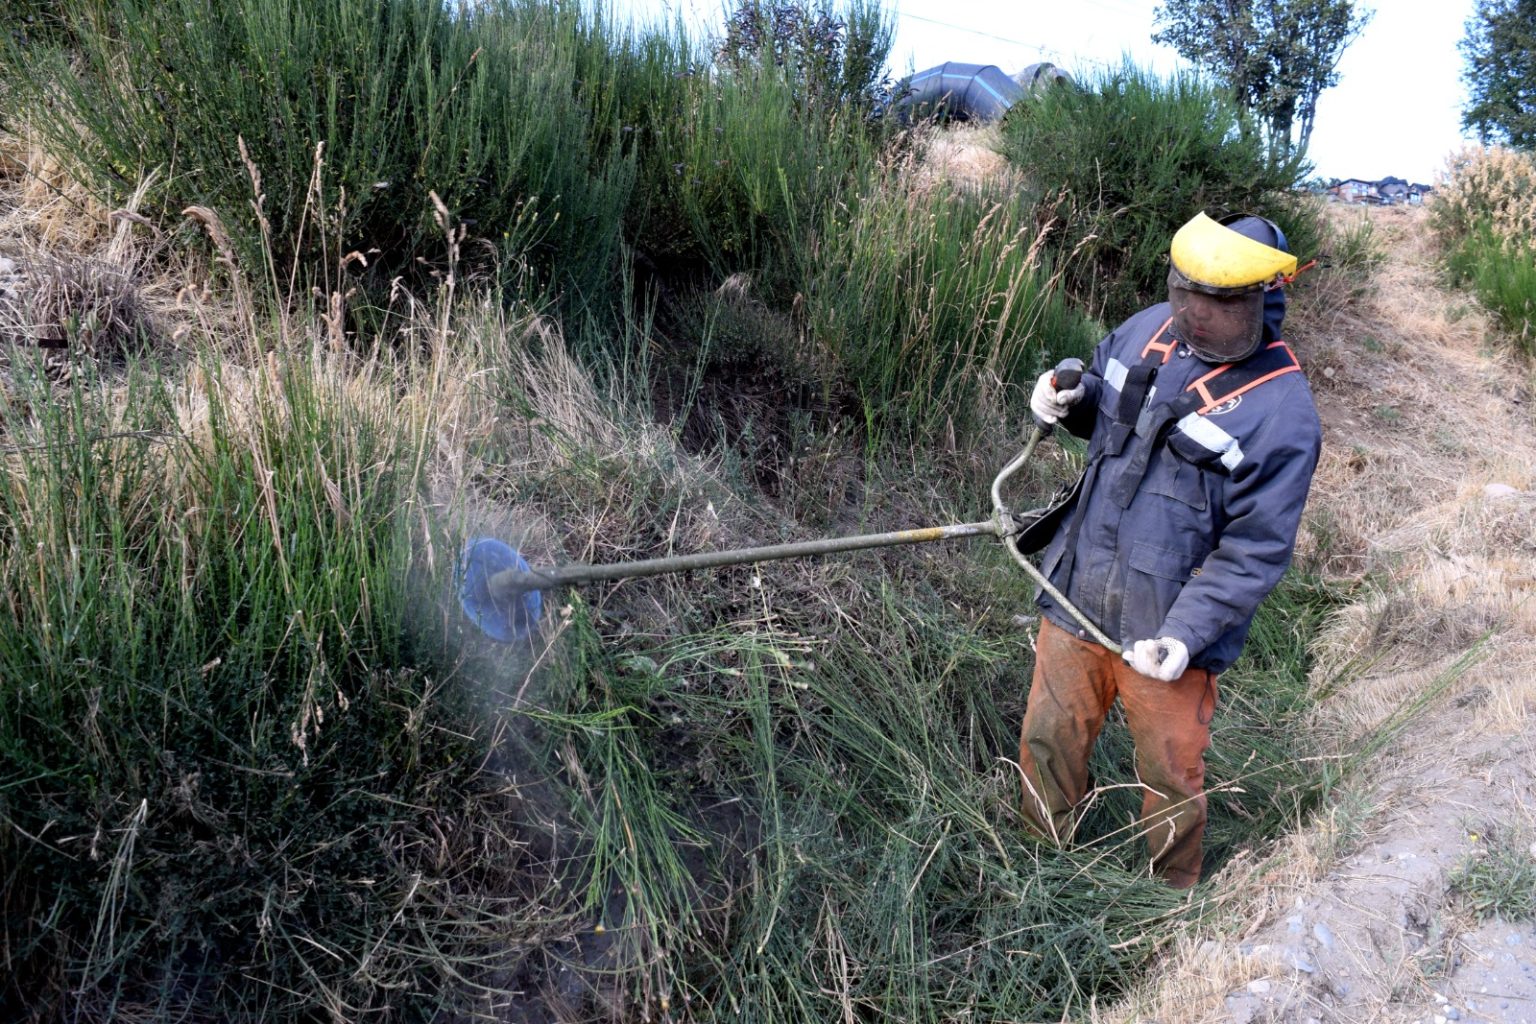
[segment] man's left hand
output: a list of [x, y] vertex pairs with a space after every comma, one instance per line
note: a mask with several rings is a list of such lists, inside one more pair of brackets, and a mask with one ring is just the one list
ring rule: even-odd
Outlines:
[[1189, 654], [1187, 646], [1180, 640], [1167, 636], [1154, 639], [1139, 640], [1123, 652], [1123, 659], [1140, 674], [1162, 681], [1172, 681], [1182, 675], [1188, 666]]

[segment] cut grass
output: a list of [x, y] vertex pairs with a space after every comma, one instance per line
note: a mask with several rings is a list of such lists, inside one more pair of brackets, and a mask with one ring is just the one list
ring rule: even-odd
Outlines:
[[[1159, 924], [1199, 909], [1145, 874], [1145, 853], [1113, 795], [1073, 850], [1041, 848], [1021, 827], [1013, 753], [1029, 667], [1024, 637], [994, 630], [935, 595], [915, 557], [815, 568], [784, 565], [570, 595], [554, 606], [548, 648], [530, 664], [512, 652], [454, 651], [457, 615], [413, 607], [445, 587], [443, 559], [415, 593], [399, 570], [451, 538], [411, 527], [428, 454], [416, 445], [439, 433], [419, 410], [469, 411], [445, 366], [415, 378], [446, 390], [402, 417], [383, 369], [329, 363], [256, 359], [254, 373], [206, 355], [195, 397], [137, 368], [119, 389], [81, 382], [39, 427], [8, 421], [36, 446], [13, 452], [5, 489], [9, 610], [0, 641], [12, 690], [3, 736], [7, 858], [47, 884], [6, 888], [7, 911], [37, 930], [9, 950], [13, 981], [64, 1012], [173, 1010], [286, 1019], [395, 1005], [408, 1017], [476, 1006], [477, 992], [541, 992], [516, 1005], [612, 1006], [795, 1021], [857, 1012], [924, 1020], [967, 1013], [1018, 1019], [1056, 1018], [1122, 989], [1158, 947]], [[571, 363], [533, 361], [549, 378], [506, 377], [544, 422], [535, 432], [509, 419], [501, 469], [482, 461], [476, 490], [498, 491], [539, 450], [560, 461], [515, 493], [560, 509], [581, 476], [607, 488], [610, 520], [596, 535], [630, 532], [708, 479], [673, 462], [640, 422], [594, 416]], [[1282, 821], [1316, 786], [1289, 730], [1300, 611], [1316, 602], [1304, 587], [1258, 633], [1253, 683], [1234, 673], [1217, 788], [1212, 863], [1242, 842], [1244, 823]], [[1103, 778], [1131, 778], [1124, 740], [1113, 730], [1095, 768]], [[979, 555], [973, 600], [985, 607], [992, 557]], [[104, 439], [125, 423], [167, 439]], [[656, 601], [666, 608], [653, 633], [638, 610]], [[600, 459], [615, 440], [640, 458]], [[390, 995], [409, 976], [415, 995]]]

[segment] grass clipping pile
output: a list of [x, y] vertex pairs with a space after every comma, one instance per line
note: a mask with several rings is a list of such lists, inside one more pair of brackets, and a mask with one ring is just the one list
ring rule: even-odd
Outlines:
[[1536, 738], [1531, 729], [1536, 690], [1536, 449], [1531, 370], [1506, 350], [1469, 298], [1441, 289], [1425, 210], [1338, 209], [1339, 218], [1367, 217], [1386, 259], [1369, 283], [1340, 281], [1327, 286], [1357, 290], [1348, 300], [1311, 302], [1289, 325], [1309, 370], [1325, 428], [1325, 445], [1297, 558], [1356, 595], [1317, 640], [1313, 684], [1320, 701], [1312, 724], [1348, 771], [1322, 813], [1259, 863], [1235, 861], [1217, 882], [1216, 893], [1231, 906], [1224, 932], [1192, 931], [1142, 989], [1097, 1020], [1178, 1021], [1536, 1021]]

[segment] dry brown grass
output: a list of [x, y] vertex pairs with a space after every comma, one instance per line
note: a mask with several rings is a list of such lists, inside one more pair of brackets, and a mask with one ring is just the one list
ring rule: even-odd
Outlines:
[[206, 278], [192, 254], [169, 252], [164, 235], [139, 212], [156, 181], [154, 174], [143, 180], [123, 208], [111, 209], [99, 203], [63, 163], [46, 154], [39, 139], [23, 125], [13, 134], [0, 134], [0, 255], [12, 261], [17, 273], [14, 297], [0, 304], [0, 342], [44, 348], [49, 370], [66, 379], [79, 358], [114, 359], [167, 347], [187, 319], [183, 296], [201, 290], [190, 282]]
[[[1489, 634], [1500, 636], [1506, 660], [1536, 641], [1536, 492], [1536, 432], [1532, 431], [1530, 369], [1492, 344], [1489, 324], [1462, 295], [1438, 288], [1424, 210], [1393, 208], [1371, 211], [1391, 255], [1369, 295], [1352, 309], [1333, 311], [1326, 321], [1333, 330], [1314, 351], [1312, 377], [1325, 420], [1325, 451], [1314, 486], [1309, 552], [1323, 571], [1342, 582], [1367, 584], [1366, 597], [1339, 615], [1318, 642], [1319, 679], [1333, 678], [1346, 663], [1374, 665], [1320, 710], [1319, 726], [1345, 737], [1381, 719], [1379, 705], [1392, 706], [1414, 671], [1456, 656]], [[1390, 694], [1378, 701], [1369, 695], [1378, 684]]]
[[98, 202], [69, 167], [46, 151], [37, 135], [23, 123], [13, 132], [0, 132], [0, 239], [22, 240], [57, 253], [97, 250], [115, 234], [117, 226], [111, 209]]
[[922, 156], [910, 169], [908, 183], [916, 191], [925, 190], [940, 182], [972, 191], [989, 194], [1020, 191], [1022, 175], [998, 150], [998, 127], [994, 124], [958, 124], [941, 128], [923, 128], [915, 130], [919, 133], [917, 150]]
[[1444, 171], [1439, 177], [1435, 199], [1436, 212], [1441, 220], [1463, 231], [1482, 216], [1490, 217], [1495, 231], [1506, 238], [1529, 239], [1536, 234], [1536, 159], [1529, 154], [1501, 147], [1468, 146], [1450, 156]]

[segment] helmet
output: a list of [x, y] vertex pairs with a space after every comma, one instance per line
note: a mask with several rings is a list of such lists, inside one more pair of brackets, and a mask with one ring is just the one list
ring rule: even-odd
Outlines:
[[1212, 362], [1238, 362], [1255, 353], [1262, 339], [1266, 293], [1277, 288], [1296, 270], [1297, 259], [1287, 251], [1285, 236], [1271, 220], [1251, 215], [1237, 215], [1218, 222], [1200, 212], [1174, 235], [1170, 248], [1169, 300], [1172, 307], [1174, 334], [1203, 359]]

